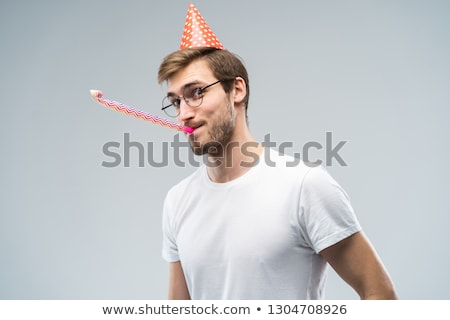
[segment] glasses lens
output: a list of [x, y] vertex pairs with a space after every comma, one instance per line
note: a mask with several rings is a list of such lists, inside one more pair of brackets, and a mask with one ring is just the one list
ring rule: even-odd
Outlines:
[[162, 110], [170, 117], [177, 117], [179, 114], [179, 102], [178, 98], [167, 96], [163, 98], [162, 105]]
[[193, 86], [189, 86], [184, 89], [183, 94], [185, 100], [187, 104], [191, 107], [197, 107], [201, 105], [203, 98], [203, 91], [201, 88], [191, 87]]

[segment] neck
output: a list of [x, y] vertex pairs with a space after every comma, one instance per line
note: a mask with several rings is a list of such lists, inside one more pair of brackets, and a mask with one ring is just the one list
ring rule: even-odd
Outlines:
[[255, 166], [264, 148], [253, 137], [249, 131], [246, 122], [242, 124], [237, 124], [233, 135], [229, 143], [216, 153], [207, 155], [208, 166], [207, 167], [208, 176], [213, 182], [222, 183], [228, 182], [238, 178]]

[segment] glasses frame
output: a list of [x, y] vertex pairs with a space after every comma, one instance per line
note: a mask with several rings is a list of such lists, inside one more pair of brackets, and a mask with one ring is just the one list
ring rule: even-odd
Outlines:
[[[162, 101], [162, 106], [161, 110], [165, 112], [167, 116], [175, 118], [179, 116], [180, 112], [181, 99], [183, 99], [187, 105], [193, 108], [197, 108], [202, 104], [205, 90], [221, 82], [226, 81], [235, 80], [235, 78], [231, 78], [225, 79], [218, 80], [212, 83], [200, 88], [194, 88], [191, 93], [191, 97], [186, 97], [185, 95], [181, 96], [169, 95], [165, 96]], [[196, 105], [192, 105], [192, 98], [195, 94], [200, 95], [200, 98], [196, 99], [200, 102]], [[175, 116], [166, 110], [171, 107], [173, 107], [176, 114]], [[171, 104], [169, 98], [175, 98]], [[176, 107], [174, 103], [176, 101], [179, 107]], [[183, 91], [186, 90], [188, 86], [183, 89]], [[197, 91], [197, 93], [193, 92]]]

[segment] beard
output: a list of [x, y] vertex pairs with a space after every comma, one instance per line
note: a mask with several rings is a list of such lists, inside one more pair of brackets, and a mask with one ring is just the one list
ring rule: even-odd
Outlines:
[[235, 114], [234, 109], [229, 102], [225, 113], [220, 122], [213, 123], [208, 131], [209, 141], [203, 144], [199, 141], [195, 140], [195, 133], [189, 136], [189, 140], [191, 149], [195, 155], [204, 155], [206, 154], [220, 156], [218, 155], [223, 155], [224, 150], [230, 141], [232, 137], [235, 126]]

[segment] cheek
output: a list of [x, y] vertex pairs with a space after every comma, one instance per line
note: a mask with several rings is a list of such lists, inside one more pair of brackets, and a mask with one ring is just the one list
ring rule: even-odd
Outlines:
[[201, 106], [199, 111], [201, 111], [202, 116], [203, 116], [207, 119], [213, 119], [222, 117], [226, 112], [227, 109], [226, 102], [221, 99], [217, 99], [215, 100], [211, 100], [207, 103]]
[[222, 122], [227, 119], [230, 119], [230, 113], [234, 119], [235, 113], [233, 109], [233, 102], [231, 101], [231, 97], [223, 92], [222, 94], [215, 96], [208, 96], [208, 99], [204, 98], [204, 100], [202, 104], [197, 111], [199, 117], [209, 122]]

